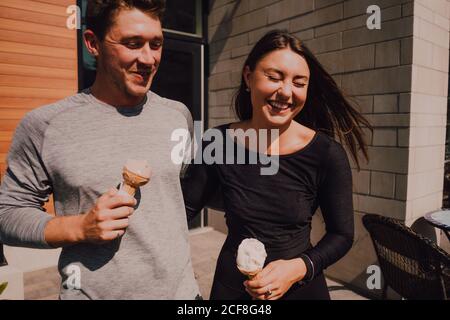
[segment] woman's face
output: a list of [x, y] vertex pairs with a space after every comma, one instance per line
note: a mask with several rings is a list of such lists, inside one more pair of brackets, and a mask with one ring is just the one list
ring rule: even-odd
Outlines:
[[252, 119], [265, 126], [270, 127], [280, 127], [289, 125], [293, 118], [300, 112], [304, 105], [307, 97], [307, 92], [310, 75], [310, 71], [306, 61], [303, 57], [288, 48], [273, 51], [262, 58], [255, 66], [255, 70], [251, 71], [247, 65], [244, 70], [244, 79], [250, 91], [253, 113]]

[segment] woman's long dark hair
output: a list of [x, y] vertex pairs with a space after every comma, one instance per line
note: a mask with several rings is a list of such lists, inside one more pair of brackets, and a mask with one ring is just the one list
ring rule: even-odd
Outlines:
[[[363, 126], [372, 129], [370, 124], [346, 99], [336, 83], [311, 52], [301, 41], [285, 31], [275, 30], [268, 33], [257, 42], [244, 63], [244, 69], [246, 65], [254, 72], [257, 63], [266, 55], [275, 50], [289, 48], [304, 58], [310, 70], [310, 77], [307, 98], [304, 107], [294, 120], [314, 130], [321, 131], [334, 138], [338, 137], [340, 142], [348, 147], [350, 152], [358, 167], [360, 169], [357, 153], [359, 148], [368, 162], [368, 156], [367, 147], [361, 127]], [[236, 114], [241, 121], [252, 119], [252, 107], [250, 94], [247, 90], [247, 86], [242, 75], [240, 86], [234, 98], [234, 105]]]

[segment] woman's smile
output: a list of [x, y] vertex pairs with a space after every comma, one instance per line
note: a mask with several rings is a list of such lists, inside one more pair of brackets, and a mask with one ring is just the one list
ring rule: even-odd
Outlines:
[[287, 113], [288, 110], [291, 110], [295, 108], [294, 104], [281, 101], [273, 100], [267, 100], [267, 104], [271, 107], [271, 111], [275, 113], [282, 114]]

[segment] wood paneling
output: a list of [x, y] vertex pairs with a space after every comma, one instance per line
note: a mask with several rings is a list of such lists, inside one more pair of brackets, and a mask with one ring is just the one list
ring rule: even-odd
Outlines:
[[29, 66], [9, 64], [4, 64], [0, 63], [0, 75], [28, 76], [35, 77], [47, 78], [60, 79], [76, 79], [76, 75], [74, 74], [72, 70], [64, 69], [53, 68], [33, 66]]
[[0, 153], [7, 153], [9, 149], [10, 144], [9, 140], [8, 142], [4, 142], [0, 141]]
[[70, 89], [47, 89], [43, 88], [9, 87], [5, 87], [1, 86], [0, 89], [0, 96], [6, 97], [21, 98], [21, 97], [43, 99], [48, 98], [54, 101], [64, 98], [73, 94], [77, 91], [76, 90]]
[[18, 21], [10, 19], [0, 18], [0, 28], [7, 30], [27, 32], [33, 34], [40, 34], [52, 36], [65, 38], [76, 39], [76, 31], [67, 29], [66, 25], [56, 26], [45, 25], [37, 23], [21, 21]]
[[73, 59], [61, 58], [55, 58], [40, 56], [35, 56], [28, 54], [18, 54], [2, 52], [0, 51], [0, 62], [10, 64], [24, 65], [60, 68], [64, 69], [68, 69], [76, 75], [75, 71], [77, 66], [77, 61]]
[[11, 141], [12, 137], [12, 133], [9, 131], [0, 131], [0, 141]]
[[8, 30], [0, 30], [0, 40], [4, 41], [21, 43], [37, 45], [51, 47], [62, 48], [75, 49], [76, 45], [75, 41], [71, 38], [66, 38], [44, 35], [34, 33], [34, 34], [29, 33], [25, 32], [20, 32]]
[[[1, 119], [0, 120], [0, 128], [3, 130], [7, 131], [14, 132], [19, 122], [17, 120]], [[2, 162], [2, 158], [0, 156], [0, 163]]]
[[61, 58], [76, 59], [77, 55], [76, 50], [72, 49], [66, 49], [50, 47], [46, 46], [34, 45], [27, 44], [14, 42], [0, 41], [0, 52], [11, 53], [28, 54], [34, 56], [40, 56]]
[[25, 76], [5, 75], [0, 76], [0, 86], [7, 86], [23, 88], [35, 88], [58, 89], [65, 89], [69, 87], [74, 87], [78, 84], [76, 79], [62, 79], [48, 78], [44, 76], [36, 77]]
[[1, 0], [1, 6], [6, 7], [18, 9], [25, 11], [30, 11], [42, 13], [50, 15], [64, 16], [65, 17], [67, 16], [66, 11], [68, 2], [64, 3], [63, 1], [61, 5], [49, 4], [44, 2], [29, 0]]
[[[0, 108], [0, 118], [3, 119], [8, 120], [6, 119], [14, 120], [18, 120], [22, 119], [24, 115], [32, 109], [16, 109]], [[1, 138], [0, 140], [1, 142]]]
[[[66, 26], [68, 15], [66, 11], [68, 6], [76, 4], [76, 0], [0, 0], [0, 179], [2, 179], [7, 167], [6, 159], [15, 128], [26, 113], [35, 108], [60, 100], [77, 92], [77, 47], [76, 30], [69, 30]], [[51, 202], [47, 207], [49, 212], [53, 212], [53, 206]]]
[[0, 14], [0, 18], [4, 18], [11, 19], [18, 21], [32, 22], [37, 24], [44, 25], [48, 25], [60, 27], [64, 26], [67, 20], [67, 17], [50, 15], [37, 12], [27, 11], [11, 8], [5, 7], [1, 7]]
[[35, 98], [13, 97], [4, 97], [0, 96], [0, 106], [3, 108], [15, 108], [22, 109], [24, 108], [31, 109], [48, 104], [54, 102], [54, 99], [48, 98], [39, 99]]

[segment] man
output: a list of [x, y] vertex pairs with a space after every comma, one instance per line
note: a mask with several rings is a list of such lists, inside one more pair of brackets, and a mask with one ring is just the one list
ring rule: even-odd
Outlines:
[[[165, 3], [161, 0], [115, 0], [95, 1], [88, 2], [87, 25], [84, 40], [88, 50], [97, 59], [97, 78], [90, 89], [47, 106], [36, 109], [25, 116], [16, 131], [8, 157], [8, 169], [0, 189], [0, 241], [8, 245], [41, 248], [63, 247], [58, 266], [63, 280], [60, 298], [65, 299], [192, 299], [200, 297], [191, 262], [184, 207], [179, 178], [181, 166], [170, 160], [171, 150], [176, 142], [171, 141], [171, 133], [178, 128], [191, 129], [192, 118], [183, 104], [160, 97], [148, 90], [160, 63], [163, 40], [161, 21]], [[122, 167], [128, 159], [148, 160], [153, 172], [151, 181], [137, 191], [135, 198], [117, 192], [116, 186], [121, 182]], [[46, 214], [41, 208], [53, 192], [56, 218]]]

